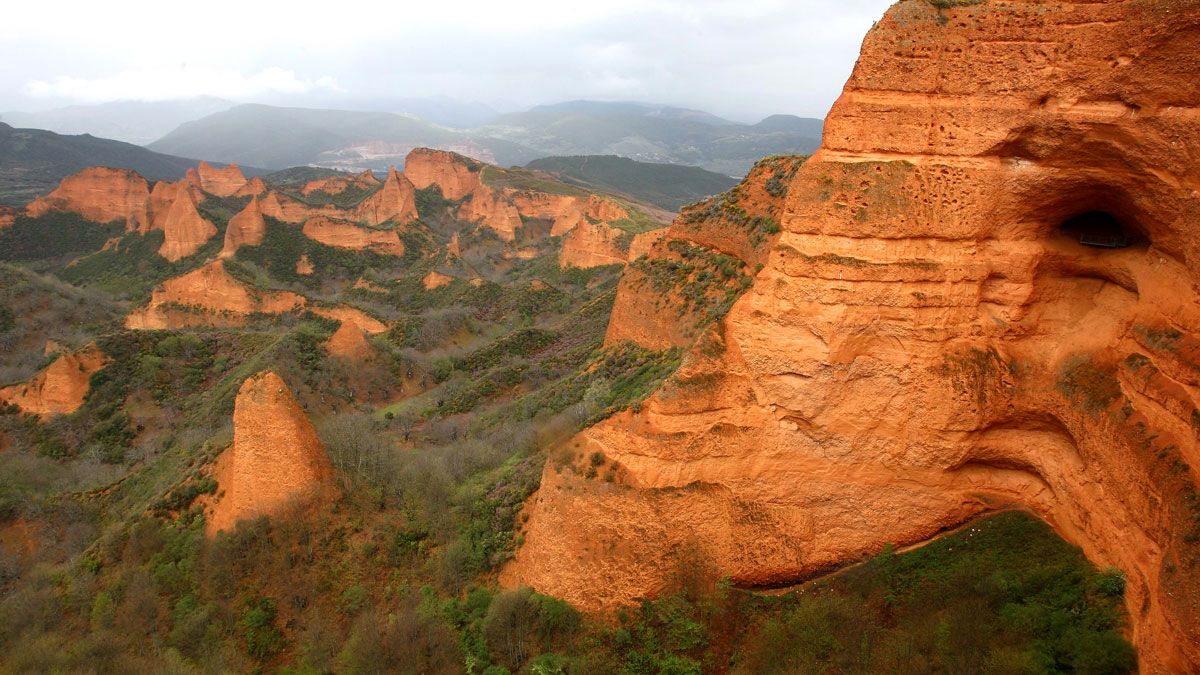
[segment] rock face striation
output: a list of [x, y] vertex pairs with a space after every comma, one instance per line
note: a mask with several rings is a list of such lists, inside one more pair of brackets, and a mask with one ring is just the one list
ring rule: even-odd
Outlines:
[[95, 344], [91, 344], [74, 353], [62, 353], [53, 362], [27, 382], [0, 389], [0, 402], [16, 406], [24, 412], [37, 415], [44, 418], [76, 412], [83, 403], [89, 390], [89, 377], [106, 366], [109, 360]]
[[331, 463], [311, 423], [283, 380], [273, 372], [265, 371], [245, 380], [235, 400], [233, 445], [218, 458], [215, 473], [219, 492], [206, 523], [206, 533], [210, 535], [233, 528], [238, 521], [265, 516], [275, 516], [331, 502], [338, 497]]
[[219, 169], [212, 166], [202, 160], [197, 167], [197, 173], [200, 187], [206, 192], [221, 197], [227, 197], [235, 195], [246, 185], [247, 181], [237, 164], [231, 164]]
[[[827, 119], [822, 149], [788, 180], [779, 234], [770, 242], [750, 290], [698, 339], [678, 373], [636, 413], [624, 412], [582, 433], [571, 444], [582, 458], [600, 452], [618, 476], [614, 484], [548, 468], [531, 502], [524, 545], [501, 577], [597, 611], [656, 594], [690, 550], [743, 586], [788, 584], [878, 552], [884, 545], [917, 543], [986, 511], [1014, 505], [1038, 513], [1100, 566], [1114, 565], [1125, 572], [1132, 633], [1144, 672], [1192, 672], [1200, 668], [1200, 498], [1196, 490], [1200, 449], [1200, 6], [1193, 2], [991, 2], [940, 9], [925, 0], [902, 0], [868, 33], [855, 71]], [[638, 286], [622, 283], [616, 306], [633, 307]]]
[[404, 254], [405, 248], [396, 230], [392, 229], [378, 229], [361, 226], [347, 221], [318, 216], [303, 222], [302, 231], [306, 237], [329, 246], [354, 250], [371, 250], [381, 254], [399, 256]]

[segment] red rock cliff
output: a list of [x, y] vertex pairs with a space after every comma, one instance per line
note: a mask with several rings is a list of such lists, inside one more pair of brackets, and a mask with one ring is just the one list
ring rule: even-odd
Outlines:
[[[548, 468], [532, 502], [524, 546], [502, 577], [596, 610], [659, 592], [682, 547], [694, 546], [740, 585], [792, 582], [896, 544], [916, 543], [990, 509], [1016, 504], [1039, 514], [1099, 565], [1116, 565], [1128, 576], [1127, 600], [1143, 672], [1193, 672], [1200, 668], [1200, 579], [1192, 566], [1200, 555], [1195, 494], [1200, 412], [1200, 115], [1200, 5], [1194, 2], [990, 2], [940, 11], [925, 0], [901, 0], [867, 36], [859, 63], [827, 121], [822, 149], [791, 179], [779, 235], [748, 293], [699, 342], [677, 374], [636, 414], [622, 413], [575, 438], [581, 457], [597, 451], [622, 469], [616, 486]], [[1083, 243], [1123, 243], [1115, 250]]]
[[32, 202], [25, 209], [30, 216], [38, 217], [52, 210], [77, 213], [91, 221], [104, 223], [124, 221], [128, 230], [144, 230], [148, 223], [148, 213], [149, 186], [146, 180], [134, 171], [104, 167], [90, 167], [76, 174], [64, 178], [51, 193]]
[[0, 389], [0, 401], [17, 406], [24, 412], [46, 417], [74, 412], [82, 405], [89, 390], [89, 382], [91, 375], [103, 368], [108, 362], [108, 358], [92, 343], [78, 352], [62, 354], [43, 370], [27, 382]]
[[238, 521], [264, 516], [280, 516], [301, 508], [308, 508], [334, 500], [339, 492], [334, 483], [332, 465], [308, 418], [282, 379], [273, 372], [265, 371], [244, 381], [235, 400], [233, 445], [218, 458], [215, 476], [218, 482], [218, 497], [206, 522], [206, 532], [210, 535], [233, 528]]
[[226, 197], [234, 195], [245, 186], [247, 182], [239, 167], [235, 164], [231, 164], [219, 169], [211, 166], [206, 161], [200, 161], [197, 171], [200, 187], [206, 192], [221, 197]]

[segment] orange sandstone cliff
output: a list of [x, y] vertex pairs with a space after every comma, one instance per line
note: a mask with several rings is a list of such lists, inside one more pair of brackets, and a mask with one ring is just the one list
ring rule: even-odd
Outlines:
[[92, 344], [75, 353], [63, 353], [49, 365], [27, 382], [0, 389], [0, 402], [15, 405], [24, 412], [44, 417], [71, 413], [79, 409], [88, 393], [90, 376], [108, 364], [108, 359], [96, 345]]
[[262, 242], [266, 232], [266, 226], [257, 196], [254, 196], [244, 209], [233, 216], [228, 222], [220, 257], [232, 257], [241, 246], [257, 246]]
[[206, 161], [200, 161], [197, 170], [200, 186], [205, 192], [221, 197], [227, 197], [235, 195], [245, 186], [247, 182], [239, 167], [235, 164], [231, 164], [219, 169], [211, 166]]
[[[529, 501], [524, 544], [501, 578], [507, 585], [526, 584], [590, 610], [606, 609], [660, 592], [684, 550], [696, 551], [740, 586], [788, 584], [878, 552], [884, 545], [917, 543], [988, 510], [1014, 505], [1037, 513], [1100, 566], [1115, 565], [1125, 573], [1132, 634], [1144, 672], [1193, 672], [1200, 668], [1200, 503], [1196, 490], [1200, 430], [1200, 26], [1200, 5], [1194, 2], [1017, 0], [938, 9], [926, 0], [902, 0], [868, 33], [855, 71], [827, 119], [822, 149], [789, 178], [779, 222], [749, 291], [698, 340], [679, 371], [637, 412], [621, 413], [579, 435], [569, 445], [583, 458], [596, 451], [619, 470], [614, 484], [547, 466], [539, 492]], [[707, 244], [749, 257], [734, 240]], [[618, 308], [638, 289], [622, 283]]]
[[127, 230], [143, 230], [148, 227], [148, 213], [149, 185], [145, 179], [132, 170], [103, 167], [91, 167], [63, 179], [57, 187], [46, 196], [38, 198], [26, 206], [26, 212], [33, 217], [39, 217], [50, 211], [63, 211], [77, 213], [89, 220], [102, 223], [117, 221], [125, 222]]
[[413, 184], [404, 176], [391, 167], [382, 187], [355, 206], [353, 212], [357, 220], [364, 222], [369, 225], [378, 225], [390, 221], [400, 225], [405, 225], [418, 217], [415, 199], [415, 190]]
[[302, 230], [304, 235], [313, 240], [330, 246], [355, 250], [371, 250], [381, 254], [399, 256], [404, 254], [405, 248], [395, 229], [378, 229], [360, 226], [343, 220], [338, 220], [321, 216], [317, 216], [304, 222]]
[[223, 261], [217, 260], [178, 277], [167, 280], [153, 290], [148, 305], [132, 312], [126, 317], [125, 326], [132, 329], [153, 330], [172, 329], [200, 325], [229, 326], [242, 324], [248, 315], [256, 313], [277, 314], [293, 311], [305, 306], [305, 298], [295, 293], [257, 289], [234, 278], [225, 269]]
[[332, 465], [309, 420], [283, 380], [273, 372], [265, 371], [245, 380], [235, 400], [233, 445], [218, 458], [214, 475], [218, 483], [218, 496], [206, 521], [206, 534], [233, 529], [238, 521], [265, 516], [274, 516], [334, 501], [340, 493], [335, 485]]

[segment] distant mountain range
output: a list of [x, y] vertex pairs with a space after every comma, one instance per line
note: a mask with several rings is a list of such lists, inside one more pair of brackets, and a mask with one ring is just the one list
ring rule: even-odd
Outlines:
[[39, 129], [18, 129], [0, 122], [0, 204], [22, 205], [39, 195], [48, 192], [64, 177], [90, 166], [108, 166], [132, 169], [152, 180], [175, 180], [183, 176], [187, 169], [196, 165], [197, 160], [161, 154], [133, 144], [85, 135], [63, 135]]
[[820, 143], [822, 121], [785, 115], [774, 115], [754, 125], [740, 124], [700, 111], [638, 103], [574, 101], [502, 115], [484, 125], [468, 129], [453, 129], [395, 113], [277, 107], [257, 104], [240, 105], [181, 125], [147, 147], [159, 152], [275, 169], [298, 165], [317, 165], [351, 170], [384, 169], [390, 164], [399, 164], [413, 147], [433, 147], [451, 150], [491, 163], [514, 166], [547, 156], [616, 155], [640, 161], [690, 165], [733, 176], [743, 175], [754, 162], [765, 155], [811, 153]]
[[85, 134], [143, 145], [155, 141], [184, 123], [231, 108], [236, 104], [230, 101], [213, 97], [201, 97], [192, 99], [156, 102], [134, 101], [120, 101], [94, 105], [78, 105], [37, 112], [0, 112], [0, 121], [17, 128], [43, 129], [69, 135]]

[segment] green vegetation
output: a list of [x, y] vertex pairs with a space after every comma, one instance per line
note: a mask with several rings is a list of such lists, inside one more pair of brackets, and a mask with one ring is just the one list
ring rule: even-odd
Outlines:
[[76, 214], [52, 211], [38, 218], [19, 215], [11, 226], [0, 229], [0, 262], [52, 261], [62, 266], [74, 257], [98, 251], [109, 239], [121, 236], [126, 228], [124, 222], [115, 222], [103, 225], [88, 221]]
[[724, 316], [735, 301], [753, 283], [743, 263], [735, 257], [720, 253], [680, 240], [671, 240], [667, 247], [676, 257], [648, 259], [642, 258], [631, 263], [631, 267], [645, 276], [655, 293], [662, 295], [676, 295], [683, 300], [679, 309], [680, 315], [691, 312], [695, 317], [695, 327], [700, 328]]
[[763, 245], [769, 238], [781, 232], [781, 225], [771, 216], [750, 216], [739, 203], [741, 199], [740, 185], [729, 191], [684, 211], [682, 218], [683, 222], [691, 224], [716, 221], [733, 225], [745, 233], [752, 247], [757, 248]]

